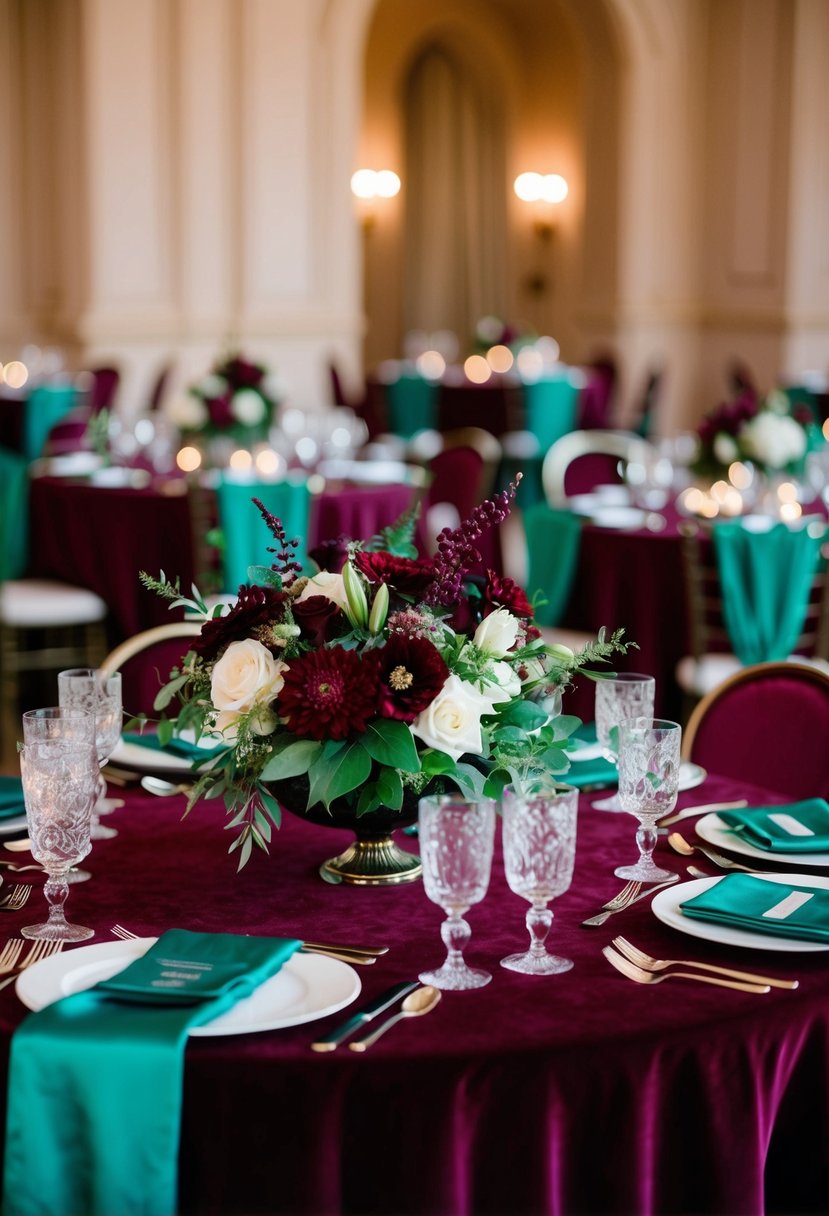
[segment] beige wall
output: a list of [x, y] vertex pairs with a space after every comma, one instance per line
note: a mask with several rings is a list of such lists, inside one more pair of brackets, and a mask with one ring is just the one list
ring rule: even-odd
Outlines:
[[[400, 85], [422, 40], [443, 30], [484, 56], [503, 104], [508, 133], [508, 232], [501, 234], [508, 270], [504, 312], [554, 333], [571, 361], [611, 342], [621, 359], [625, 410], [631, 410], [649, 367], [666, 367], [663, 429], [691, 421], [723, 394], [725, 362], [735, 354], [750, 362], [763, 386], [813, 367], [829, 371], [829, 78], [829, 3], [818, 0], [409, 0], [0, 0], [0, 140], [7, 169], [0, 205], [0, 362], [29, 340], [61, 344], [80, 365], [114, 359], [125, 369], [124, 407], [138, 409], [161, 362], [174, 359], [179, 385], [201, 372], [228, 339], [270, 362], [297, 403], [312, 407], [328, 400], [327, 359], [335, 354], [350, 384], [357, 385], [364, 351], [363, 280], [366, 275], [367, 361], [400, 354], [402, 306], [400, 198], [374, 228], [363, 265], [362, 235], [347, 185], [359, 162], [398, 168], [401, 157]], [[564, 173], [572, 183], [552, 247], [540, 249], [509, 187], [514, 173], [533, 166]], [[549, 291], [529, 298], [526, 280], [546, 257]]]

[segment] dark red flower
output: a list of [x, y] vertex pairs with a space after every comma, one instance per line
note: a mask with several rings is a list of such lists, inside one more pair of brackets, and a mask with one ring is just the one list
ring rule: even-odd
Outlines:
[[344, 534], [322, 542], [309, 551], [309, 556], [317, 565], [321, 572], [340, 573], [348, 555], [348, 539]]
[[365, 731], [368, 722], [378, 714], [378, 665], [375, 651], [361, 658], [357, 651], [336, 647], [307, 652], [291, 661], [284, 675], [284, 683], [277, 700], [277, 711], [285, 718], [288, 729], [300, 737], [322, 740], [328, 739], [343, 740], [352, 732], [359, 733]]
[[382, 716], [410, 722], [434, 700], [449, 675], [449, 670], [436, 648], [426, 638], [392, 635], [383, 649], [375, 653], [379, 655], [380, 709]]
[[301, 638], [317, 648], [322, 647], [326, 641], [330, 641], [338, 635], [340, 625], [348, 625], [343, 611], [333, 601], [322, 595], [313, 595], [293, 602], [292, 610], [295, 623], [301, 629]]
[[234, 388], [257, 388], [261, 383], [264, 377], [264, 369], [237, 356], [229, 359], [218, 373], [225, 377]]
[[235, 421], [231, 408], [231, 396], [229, 392], [220, 396], [206, 399], [205, 403], [211, 424], [220, 429], [231, 427]]
[[284, 619], [285, 593], [271, 587], [249, 586], [244, 585], [239, 588], [238, 599], [227, 615], [206, 621], [199, 636], [192, 644], [192, 649], [208, 661], [216, 657], [230, 642], [259, 636], [260, 631]]
[[384, 551], [371, 552], [357, 551], [354, 560], [355, 566], [373, 583], [383, 582], [400, 595], [416, 600], [421, 599], [435, 575], [433, 563], [428, 559], [410, 559], [393, 555]]
[[498, 608], [505, 608], [518, 618], [531, 619], [534, 615], [532, 607], [523, 588], [508, 577], [499, 577], [495, 571], [487, 569], [487, 582], [483, 596], [485, 602], [484, 616]]

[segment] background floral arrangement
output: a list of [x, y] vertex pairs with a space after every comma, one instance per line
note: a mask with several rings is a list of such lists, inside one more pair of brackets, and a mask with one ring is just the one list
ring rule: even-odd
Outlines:
[[186, 397], [180, 399], [171, 408], [171, 419], [184, 435], [226, 436], [248, 442], [267, 439], [281, 395], [278, 385], [265, 367], [244, 358], [237, 353], [222, 360], [199, 382], [191, 386]]
[[722, 475], [734, 461], [749, 462], [766, 474], [782, 471], [797, 473], [808, 448], [808, 428], [814, 421], [808, 406], [798, 405], [792, 407], [786, 394], [778, 389], [762, 399], [748, 392], [731, 401], [721, 404], [704, 418], [697, 431], [699, 447], [693, 471], [705, 475]]
[[587, 662], [603, 662], [629, 647], [620, 629], [575, 653], [567, 647], [546, 645], [532, 622], [533, 609], [519, 585], [490, 571], [485, 579], [465, 575], [479, 557], [476, 540], [506, 517], [518, 483], [477, 507], [459, 528], [442, 532], [435, 558], [419, 559], [412, 540], [417, 513], [409, 513], [380, 535], [361, 542], [341, 538], [312, 552], [320, 573], [305, 578], [280, 521], [254, 499], [274, 538], [272, 566], [255, 569], [256, 584], [241, 586], [237, 601], [226, 615], [209, 614], [200, 596], [182, 597], [178, 584], [141, 574], [145, 586], [205, 617], [200, 636], [155, 702], [163, 714], [178, 701], [176, 720], [163, 716], [158, 728], [162, 743], [186, 727], [201, 735], [218, 734], [226, 745], [194, 787], [187, 809], [201, 798], [222, 798], [239, 832], [230, 849], [240, 849], [240, 868], [255, 845], [266, 849], [281, 809], [270, 783], [301, 778], [307, 787], [306, 810], [321, 805], [333, 813], [342, 799], [360, 816], [382, 807], [400, 811], [405, 796], [456, 786], [468, 793], [492, 793], [540, 768], [562, 774], [569, 766], [564, 745], [580, 720], [560, 715], [557, 694]]

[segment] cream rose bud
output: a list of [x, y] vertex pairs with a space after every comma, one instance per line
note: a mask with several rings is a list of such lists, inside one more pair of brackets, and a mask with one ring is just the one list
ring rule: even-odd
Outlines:
[[252, 709], [257, 699], [271, 699], [276, 696], [283, 682], [282, 671], [285, 665], [276, 661], [270, 651], [261, 643], [253, 638], [231, 642], [222, 656], [214, 666], [211, 682], [211, 700], [217, 710], [244, 713]]
[[503, 658], [515, 644], [521, 626], [519, 620], [505, 609], [500, 608], [484, 618], [474, 634], [473, 642], [482, 651], [496, 658]]
[[333, 602], [345, 612], [347, 608], [347, 597], [342, 575], [323, 571], [310, 578], [297, 599], [298, 602], [313, 596], [323, 596]]
[[456, 760], [465, 753], [483, 754], [483, 742], [481, 728], [481, 717], [493, 712], [491, 699], [480, 693], [476, 687], [453, 674], [448, 677], [441, 690], [428, 707], [420, 713], [410, 727], [411, 731], [427, 745], [446, 753]]
[[521, 694], [521, 680], [518, 674], [511, 665], [502, 661], [491, 664], [488, 672], [494, 678], [494, 683], [489, 680], [480, 682], [479, 689], [483, 695], [494, 704], [509, 701]]

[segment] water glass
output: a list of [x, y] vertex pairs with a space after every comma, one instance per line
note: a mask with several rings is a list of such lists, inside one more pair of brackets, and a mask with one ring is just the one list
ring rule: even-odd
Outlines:
[[468, 908], [484, 899], [489, 884], [494, 843], [495, 803], [489, 798], [467, 799], [461, 796], [448, 795], [422, 798], [419, 804], [419, 838], [425, 891], [429, 899], [443, 908], [447, 915], [440, 931], [447, 952], [446, 960], [438, 970], [421, 973], [419, 977], [422, 983], [449, 990], [466, 990], [481, 987], [490, 981], [491, 975], [486, 971], [468, 967], [462, 955], [472, 932], [464, 916]]
[[[623, 720], [641, 716], [652, 716], [654, 708], [655, 677], [642, 673], [622, 673], [609, 678], [601, 678], [596, 681], [595, 698], [595, 718], [597, 738], [607, 759], [617, 764], [618, 746], [618, 727]], [[600, 810], [619, 811], [623, 810], [617, 793], [609, 797], [592, 802], [593, 807]]]
[[655, 865], [652, 856], [657, 840], [656, 821], [673, 810], [677, 802], [682, 729], [677, 722], [647, 717], [638, 717], [622, 722], [619, 729], [619, 796], [623, 809], [636, 816], [640, 823], [636, 838], [640, 856], [636, 865], [618, 867], [614, 872], [619, 877], [647, 882], [663, 881], [675, 876], [674, 872], [665, 870]]
[[[107, 675], [96, 669], [76, 668], [60, 672], [58, 676], [59, 702], [62, 707], [83, 709], [94, 716], [96, 725], [96, 744], [99, 764], [102, 768], [107, 763], [121, 736], [122, 722], [122, 689], [120, 672]], [[106, 797], [106, 783], [103, 776], [99, 774], [98, 795], [93, 813], [91, 840], [111, 838], [117, 836], [117, 830], [100, 823], [99, 816], [100, 808]]]
[[572, 960], [549, 954], [545, 944], [553, 918], [547, 903], [570, 888], [575, 858], [578, 789], [557, 784], [549, 776], [529, 780], [519, 788], [506, 786], [503, 793], [503, 843], [506, 877], [510, 889], [531, 903], [525, 919], [531, 945], [527, 951], [510, 955], [500, 961], [503, 967], [526, 974], [549, 975], [565, 972], [573, 966]]

